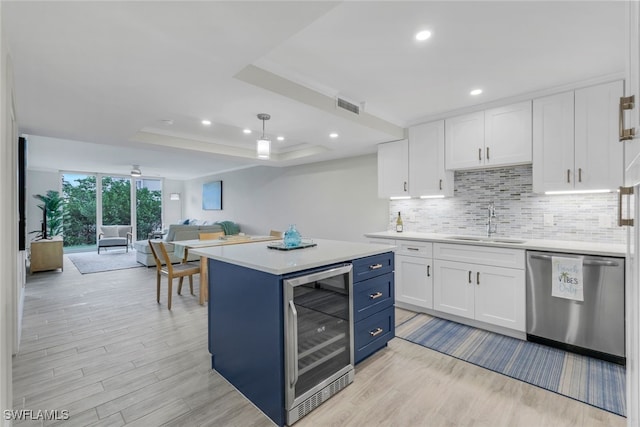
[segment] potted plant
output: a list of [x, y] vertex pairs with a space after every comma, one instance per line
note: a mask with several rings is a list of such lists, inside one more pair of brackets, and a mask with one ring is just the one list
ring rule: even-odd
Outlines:
[[65, 214], [64, 211], [64, 200], [58, 191], [50, 190], [45, 195], [39, 194], [32, 196], [44, 203], [37, 206], [42, 210], [43, 217], [41, 230], [35, 230], [29, 233], [36, 233], [36, 240], [46, 239], [63, 234], [63, 227]]

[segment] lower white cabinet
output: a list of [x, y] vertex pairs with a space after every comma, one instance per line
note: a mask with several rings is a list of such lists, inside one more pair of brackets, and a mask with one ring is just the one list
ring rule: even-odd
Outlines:
[[404, 240], [396, 240], [397, 247], [395, 257], [396, 284], [395, 291], [395, 295], [396, 301], [403, 303], [411, 304], [419, 307], [433, 309], [433, 274], [432, 265], [433, 243], [427, 242]]
[[433, 279], [431, 263], [431, 259], [401, 255], [396, 254], [395, 260], [396, 276], [396, 290], [395, 295], [396, 301], [415, 305], [420, 307], [433, 309]]
[[[433, 309], [439, 311], [523, 332], [526, 326], [524, 250], [464, 245], [436, 244], [434, 250], [433, 297]], [[450, 259], [440, 259], [443, 255], [449, 254]], [[490, 265], [489, 259], [494, 259], [496, 265]], [[473, 263], [474, 254], [479, 263]], [[505, 264], [511, 267], [500, 266]]]

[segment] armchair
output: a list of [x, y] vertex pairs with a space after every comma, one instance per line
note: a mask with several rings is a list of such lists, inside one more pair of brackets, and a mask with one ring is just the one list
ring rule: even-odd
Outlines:
[[127, 252], [130, 245], [132, 245], [132, 226], [118, 225], [100, 226], [100, 232], [98, 236], [98, 255], [101, 248], [116, 247], [125, 247]]

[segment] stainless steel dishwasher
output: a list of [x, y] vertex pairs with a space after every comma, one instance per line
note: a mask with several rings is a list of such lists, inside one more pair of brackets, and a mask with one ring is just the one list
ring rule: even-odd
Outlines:
[[[625, 364], [625, 277], [624, 258], [593, 256], [580, 256], [573, 254], [527, 251], [527, 277], [526, 281], [527, 293], [527, 340], [533, 341], [569, 350], [621, 364]], [[566, 258], [582, 258], [583, 292], [583, 300], [579, 301], [552, 296], [552, 260], [554, 256]]]

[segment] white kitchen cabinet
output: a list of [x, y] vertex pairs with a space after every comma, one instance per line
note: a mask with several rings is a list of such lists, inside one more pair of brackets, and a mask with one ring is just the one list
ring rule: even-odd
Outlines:
[[532, 162], [532, 112], [531, 101], [527, 101], [485, 111], [485, 165], [490, 166], [520, 164]]
[[409, 146], [407, 140], [401, 140], [378, 145], [378, 153], [377, 157], [378, 163], [378, 197], [383, 198], [409, 196], [409, 178], [408, 174], [409, 166]]
[[455, 315], [462, 317], [473, 319], [475, 315], [474, 313], [475, 303], [474, 287], [472, 281], [472, 272], [465, 263], [434, 259], [434, 310]]
[[524, 250], [466, 245], [435, 243], [434, 248], [434, 310], [499, 326], [522, 332], [526, 331], [525, 324], [526, 314], [525, 291]]
[[611, 189], [615, 189], [623, 183], [623, 146], [618, 140], [618, 102], [623, 93], [623, 81], [608, 83], [537, 99], [533, 101], [533, 192]]
[[445, 120], [445, 164], [447, 170], [465, 169], [482, 167], [484, 164], [483, 160], [484, 142], [484, 111], [464, 115]]
[[453, 196], [454, 184], [454, 172], [445, 170], [445, 127], [444, 120], [418, 125], [409, 128], [409, 194], [414, 197], [427, 196]]
[[408, 241], [398, 240], [395, 256], [395, 296], [397, 302], [411, 304], [419, 307], [433, 309], [433, 298], [432, 243]]
[[519, 103], [460, 116], [446, 120], [446, 168], [451, 170], [493, 167], [527, 163], [532, 162], [531, 115], [531, 101]]

